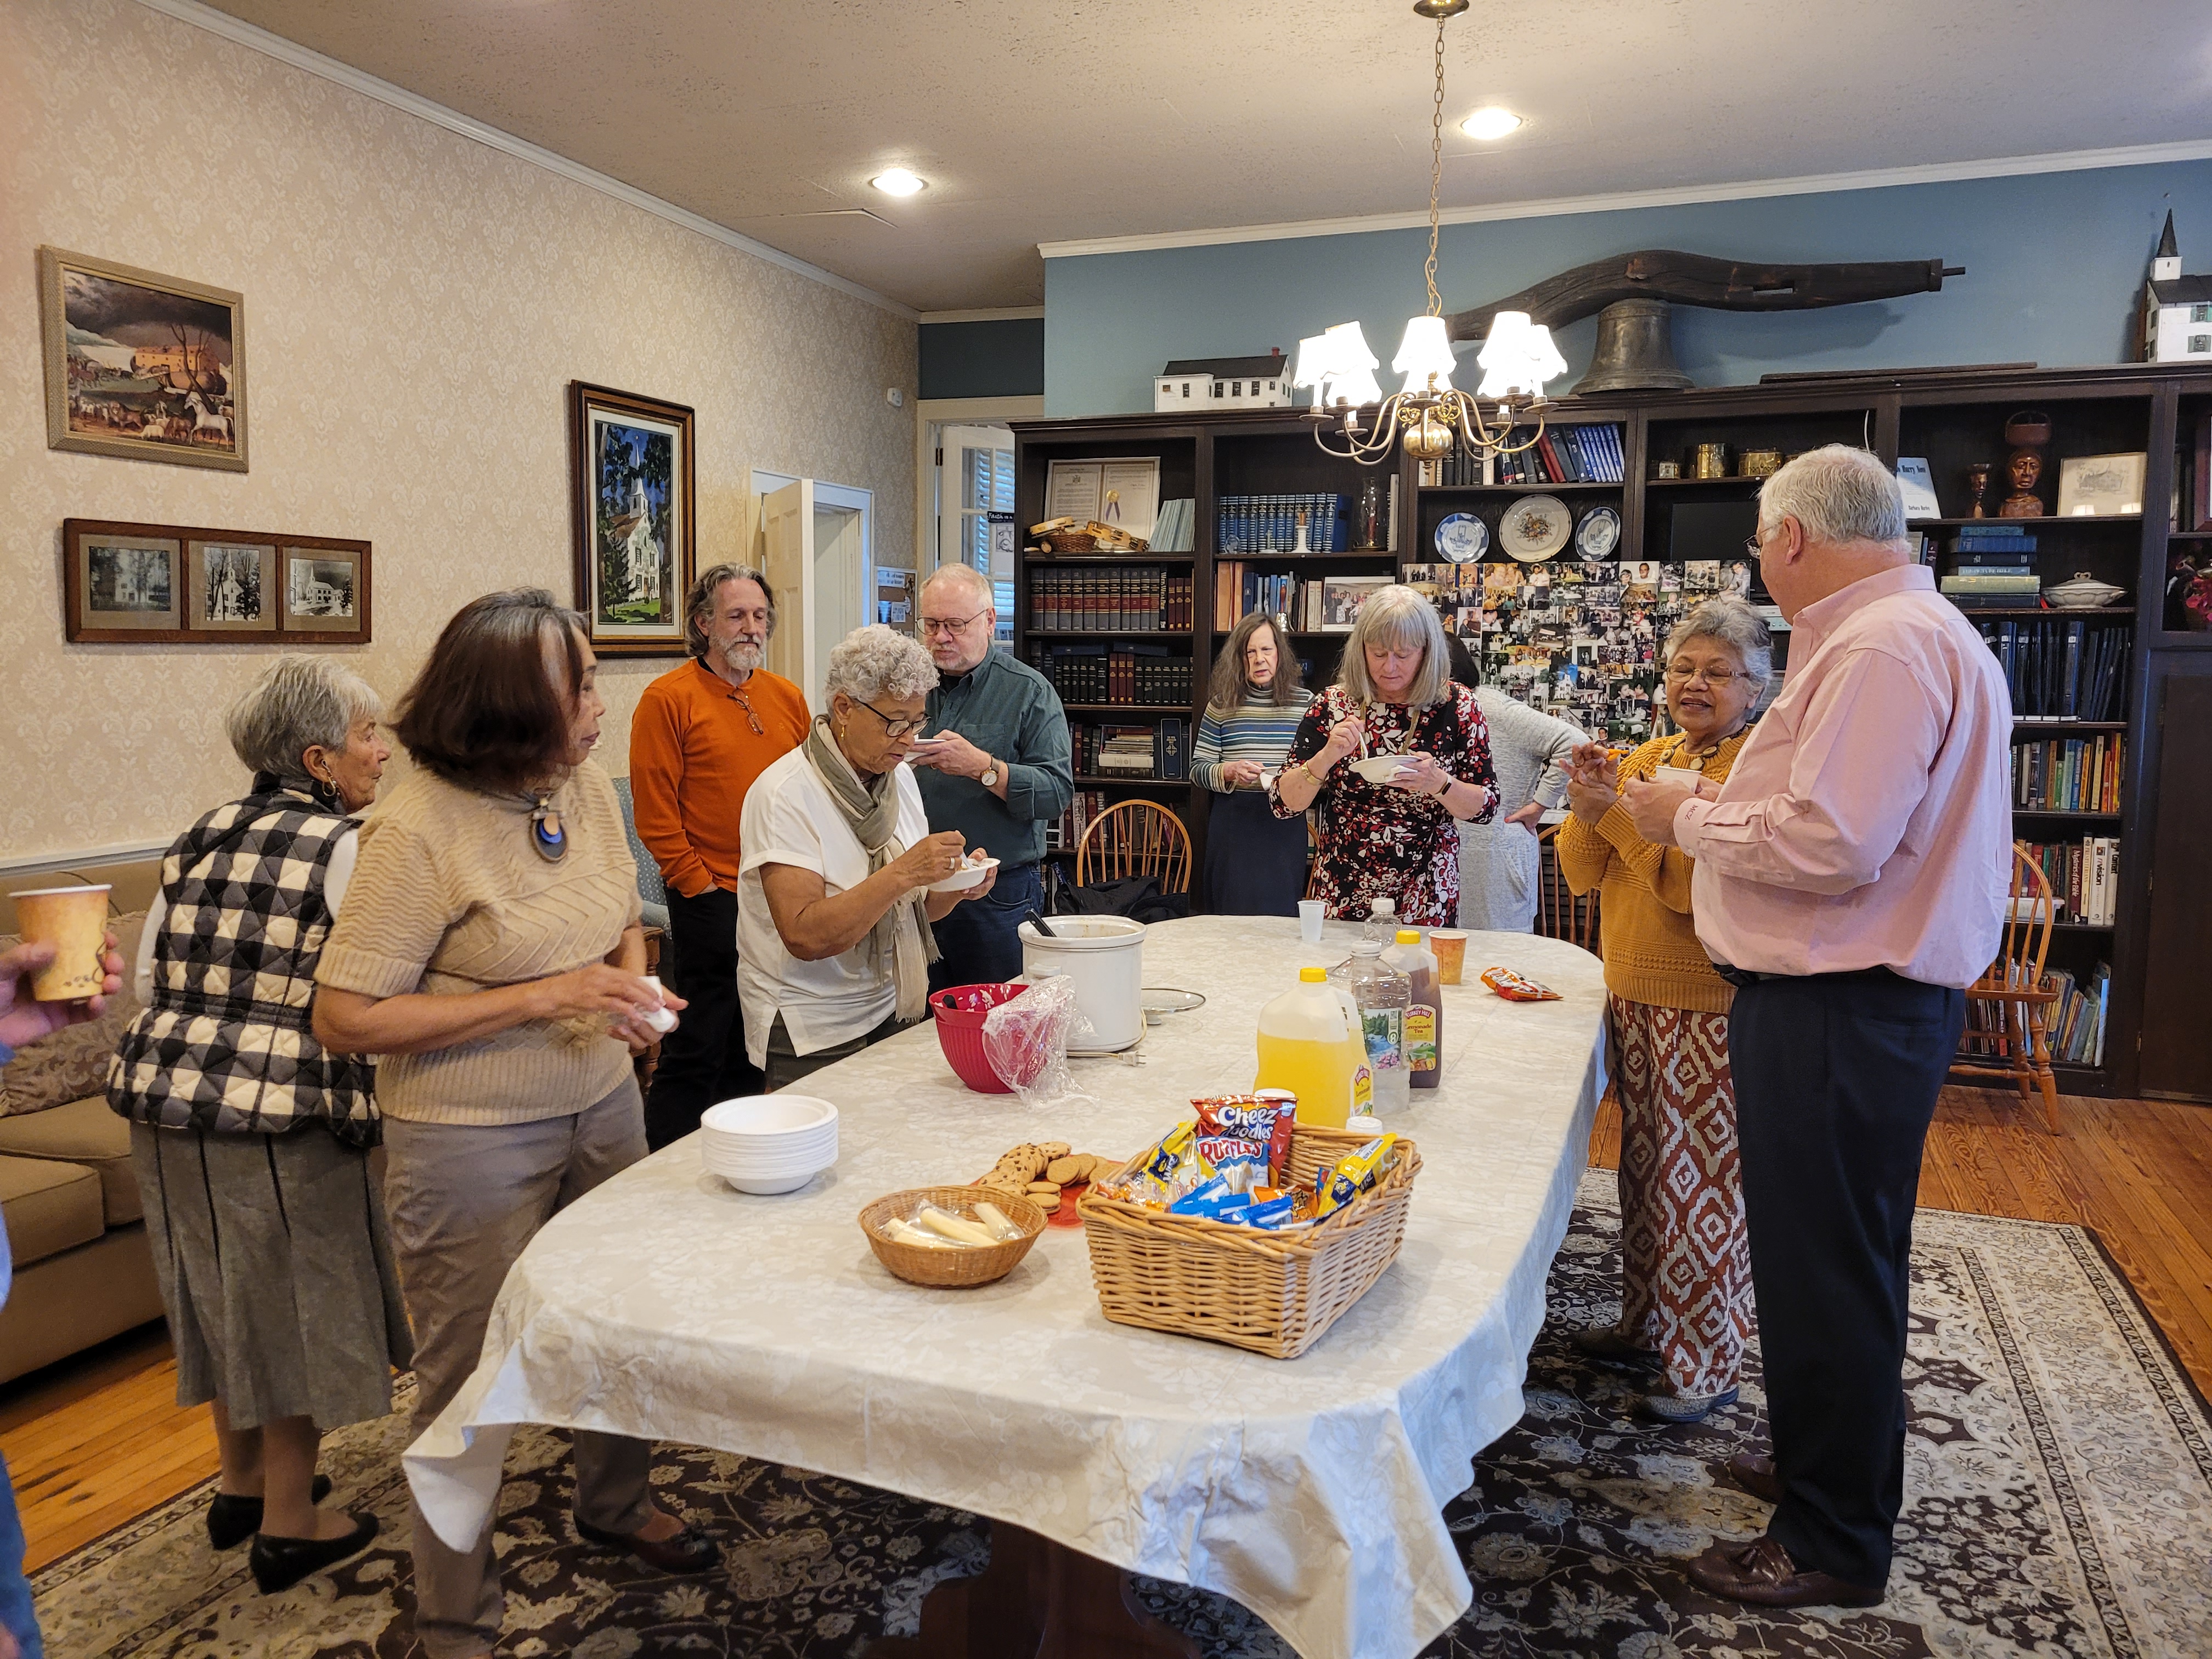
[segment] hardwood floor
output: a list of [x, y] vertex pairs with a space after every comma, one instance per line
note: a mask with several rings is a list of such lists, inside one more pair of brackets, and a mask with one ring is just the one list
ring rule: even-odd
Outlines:
[[[2054, 1138], [2007, 1092], [1947, 1090], [1930, 1134], [1919, 1194], [1923, 1206], [2094, 1227], [2161, 1327], [2200, 1389], [2212, 1395], [2212, 1109], [2172, 1103], [2063, 1098], [2061, 1133]], [[174, 1406], [175, 1368], [162, 1328], [155, 1324], [0, 1389], [0, 1444], [12, 1472], [28, 1544], [27, 1565], [34, 1569], [167, 1500], [216, 1471], [216, 1453], [208, 1410]], [[1612, 1168], [1619, 1158], [1619, 1115], [1602, 1109], [1591, 1143], [1592, 1162]]]

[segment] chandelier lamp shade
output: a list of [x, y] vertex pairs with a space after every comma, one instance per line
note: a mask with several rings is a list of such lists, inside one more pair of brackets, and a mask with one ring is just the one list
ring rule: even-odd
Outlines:
[[[1292, 384], [1313, 393], [1309, 411], [1316, 443], [1327, 453], [1372, 466], [1382, 464], [1398, 443], [1416, 459], [1439, 459], [1460, 444], [1471, 453], [1514, 453], [1533, 447], [1543, 432], [1545, 383], [1567, 368], [1546, 329], [1522, 313], [1498, 313], [1477, 359], [1483, 378], [1472, 394], [1453, 386], [1456, 362], [1437, 285], [1446, 24], [1469, 0], [1416, 0], [1415, 11], [1437, 23], [1425, 313], [1409, 319], [1391, 368], [1402, 378], [1400, 390], [1386, 397], [1374, 374], [1378, 362], [1357, 321], [1340, 324], [1301, 340]], [[1534, 417], [1534, 428], [1518, 443], [1513, 438]]]

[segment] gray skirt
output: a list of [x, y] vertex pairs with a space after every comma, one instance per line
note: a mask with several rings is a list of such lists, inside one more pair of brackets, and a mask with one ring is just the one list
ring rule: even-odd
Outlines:
[[302, 1415], [325, 1431], [389, 1413], [392, 1367], [409, 1364], [413, 1352], [380, 1199], [370, 1179], [368, 1152], [346, 1146], [319, 1124], [307, 1123], [285, 1134], [220, 1134], [132, 1123], [132, 1158], [178, 1365], [180, 1407], [221, 1399], [234, 1430]]

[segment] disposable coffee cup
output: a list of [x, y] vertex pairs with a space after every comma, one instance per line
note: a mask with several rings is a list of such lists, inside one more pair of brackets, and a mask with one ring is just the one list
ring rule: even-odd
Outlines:
[[39, 1001], [77, 1000], [102, 994], [106, 977], [103, 962], [110, 885], [87, 885], [21, 892], [13, 896], [21, 936], [26, 944], [47, 943], [56, 946], [56, 959], [33, 976], [33, 995]]
[[1468, 934], [1465, 931], [1452, 929], [1431, 929], [1426, 935], [1428, 948], [1437, 962], [1439, 983], [1449, 985], [1461, 984]]
[[1299, 929], [1301, 940], [1307, 943], [1319, 943], [1322, 938], [1322, 929], [1325, 915], [1325, 902], [1318, 900], [1300, 900], [1298, 903]]

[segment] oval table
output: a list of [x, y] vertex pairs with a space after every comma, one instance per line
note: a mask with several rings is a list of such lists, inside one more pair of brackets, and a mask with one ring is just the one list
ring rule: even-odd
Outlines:
[[[703, 1171], [696, 1135], [635, 1165], [552, 1219], [507, 1278], [473, 1377], [404, 1458], [415, 1496], [441, 1536], [465, 1543], [494, 1510], [511, 1425], [538, 1422], [704, 1446], [809, 1468], [994, 1518], [994, 1567], [981, 1578], [940, 1587], [924, 1610], [922, 1644], [883, 1643], [887, 1653], [1187, 1653], [1194, 1649], [1128, 1608], [1124, 1569], [1208, 1588], [1251, 1607], [1308, 1659], [1409, 1659], [1470, 1606], [1473, 1589], [1440, 1510], [1470, 1484], [1473, 1458], [1522, 1415], [1522, 1382], [1603, 1085], [1601, 965], [1574, 945], [1529, 935], [1473, 934], [1465, 986], [1444, 988], [1445, 1079], [1389, 1123], [1417, 1139], [1424, 1161], [1400, 1258], [1313, 1349], [1291, 1362], [1106, 1322], [1091, 1286], [1082, 1230], [1051, 1228], [1010, 1277], [974, 1290], [924, 1290], [892, 1279], [874, 1259], [854, 1219], [865, 1203], [896, 1189], [973, 1179], [1012, 1145], [1039, 1139], [1126, 1157], [1188, 1115], [1190, 1098], [1251, 1085], [1257, 1009], [1308, 964], [1340, 962], [1358, 929], [1332, 923], [1321, 945], [1302, 945], [1289, 918], [1203, 917], [1153, 925], [1145, 942], [1144, 982], [1204, 992], [1204, 1007], [1169, 1017], [1128, 1054], [1073, 1062], [1085, 1099], [1039, 1109], [963, 1088], [925, 1024], [820, 1072], [802, 1086], [841, 1109], [841, 1163], [796, 1194], [749, 1197]], [[1556, 1003], [1508, 1004], [1474, 980], [1492, 962], [1513, 967], [1563, 993]]]

